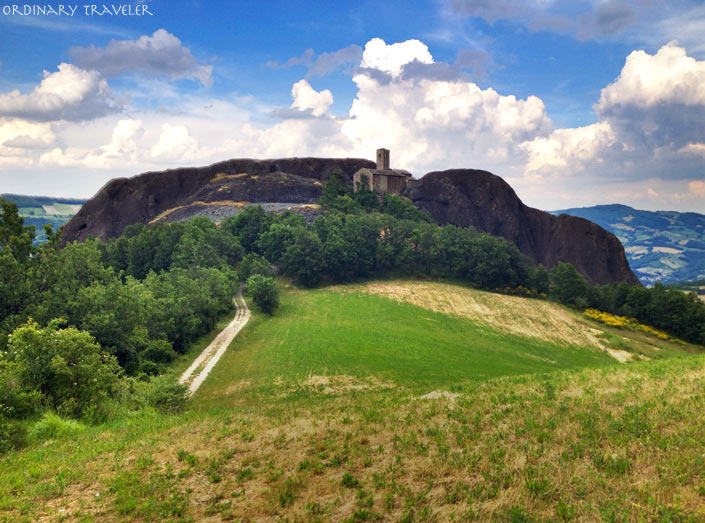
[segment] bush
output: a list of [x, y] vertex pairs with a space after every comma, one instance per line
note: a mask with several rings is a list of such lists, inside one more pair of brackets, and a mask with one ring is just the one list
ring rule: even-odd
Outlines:
[[188, 388], [184, 385], [178, 383], [175, 378], [168, 376], [159, 376], [153, 378], [147, 382], [138, 382], [137, 396], [146, 404], [163, 414], [173, 414], [182, 412], [185, 408], [188, 397]]
[[279, 304], [279, 296], [277, 287], [273, 278], [260, 275], [252, 275], [247, 281], [247, 287], [248, 291], [252, 296], [255, 305], [263, 312], [270, 315]]
[[585, 309], [588, 304], [588, 299], [591, 287], [585, 279], [571, 264], [564, 262], [560, 262], [550, 270], [550, 294], [551, 298], [561, 303], [581, 309]]
[[20, 422], [11, 420], [4, 416], [2, 412], [2, 405], [0, 405], [0, 455], [1, 455], [13, 449], [20, 448], [25, 445], [26, 435], [26, 430]]
[[73, 436], [85, 430], [85, 426], [77, 421], [72, 419], [65, 419], [53, 412], [49, 411], [44, 414], [42, 418], [31, 427], [28, 434], [30, 439], [34, 441], [43, 441], [51, 439], [59, 439]]
[[44, 329], [30, 319], [26, 324], [16, 329], [9, 337], [8, 351], [4, 355], [11, 373], [16, 377], [18, 390], [37, 391], [43, 405], [64, 415], [79, 418], [88, 412], [95, 413], [101, 405], [110, 402], [120, 393], [122, 372], [115, 357], [104, 352], [88, 332], [78, 330], [74, 328], [58, 329], [59, 321], [55, 319]]
[[32, 415], [38, 409], [41, 404], [41, 395], [38, 391], [29, 389], [21, 385], [20, 380], [15, 371], [16, 366], [0, 359], [0, 417], [4, 417], [8, 419], [21, 419]]

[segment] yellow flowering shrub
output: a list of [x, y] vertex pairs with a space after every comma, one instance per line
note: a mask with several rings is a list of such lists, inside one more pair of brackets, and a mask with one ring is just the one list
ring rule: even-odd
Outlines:
[[614, 315], [594, 309], [589, 308], [584, 311], [584, 313], [587, 317], [608, 325], [620, 328], [626, 328], [632, 330], [640, 330], [649, 334], [656, 336], [661, 339], [666, 340], [670, 339], [670, 336], [664, 332], [647, 325], [640, 324], [636, 319], [623, 316]]

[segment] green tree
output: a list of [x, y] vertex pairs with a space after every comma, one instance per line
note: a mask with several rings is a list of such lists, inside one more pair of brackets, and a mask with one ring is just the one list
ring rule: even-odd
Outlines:
[[364, 174], [354, 191], [353, 199], [364, 209], [371, 210], [377, 209], [379, 205], [378, 196], [377, 192], [369, 190], [369, 179]]
[[33, 242], [35, 235], [35, 230], [34, 226], [24, 226], [24, 219], [19, 216], [18, 208], [16, 204], [8, 202], [4, 199], [0, 199], [0, 252], [8, 252], [19, 262], [26, 261], [34, 251]]
[[528, 273], [528, 287], [535, 290], [536, 292], [548, 294], [550, 289], [550, 280], [548, 272], [543, 265], [539, 265], [530, 267]]
[[271, 265], [267, 259], [255, 253], [248, 253], [243, 259], [238, 269], [238, 280], [243, 281], [247, 281], [253, 275], [258, 274], [267, 277], [272, 277], [274, 274]]
[[338, 198], [348, 196], [349, 198], [352, 192], [351, 188], [345, 180], [343, 172], [338, 169], [334, 169], [330, 174], [323, 186], [321, 196], [319, 200], [319, 204], [326, 209], [337, 209]]
[[248, 207], [233, 217], [227, 219], [223, 224], [223, 229], [238, 239], [241, 246], [248, 252], [257, 250], [257, 242], [260, 236], [268, 230], [272, 222], [272, 217], [266, 213], [260, 205]]
[[396, 195], [384, 194], [384, 195], [380, 211], [400, 219], [430, 223], [432, 220], [428, 213], [420, 210], [409, 200]]
[[17, 205], [0, 198], [1, 211], [0, 216], [0, 350], [6, 345], [6, 336], [23, 321], [21, 314], [23, 310], [32, 299], [37, 299], [32, 290], [30, 271], [34, 261], [31, 257], [36, 251], [32, 243], [34, 236], [34, 227], [24, 226], [24, 220], [19, 215]]
[[298, 283], [308, 287], [313, 287], [320, 281], [321, 275], [325, 262], [323, 251], [323, 244], [317, 235], [312, 231], [305, 229], [299, 229], [295, 231], [293, 243], [288, 247], [283, 256], [284, 271]]
[[259, 274], [254, 274], [247, 279], [247, 290], [252, 296], [254, 304], [264, 313], [271, 315], [279, 304], [279, 295], [276, 283], [273, 278], [264, 276]]
[[273, 223], [268, 230], [259, 237], [257, 244], [258, 249], [267, 259], [273, 263], [279, 262], [287, 248], [294, 242], [294, 230], [304, 228], [304, 224], [294, 226], [283, 223]]
[[591, 286], [579, 272], [570, 263], [560, 262], [550, 270], [550, 295], [552, 299], [564, 304], [574, 306], [586, 306], [589, 297]]
[[89, 414], [93, 415], [118, 394], [121, 384], [121, 370], [115, 358], [102, 350], [89, 333], [71, 327], [60, 329], [58, 320], [52, 321], [46, 328], [42, 328], [30, 319], [26, 324], [15, 330], [9, 338], [8, 351], [3, 356], [11, 365], [23, 388], [38, 391], [41, 395], [44, 406], [54, 409], [63, 415], [79, 417]]

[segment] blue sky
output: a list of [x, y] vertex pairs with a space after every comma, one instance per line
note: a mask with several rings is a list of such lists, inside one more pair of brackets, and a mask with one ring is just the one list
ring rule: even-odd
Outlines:
[[[432, 170], [460, 167], [484, 168], [506, 178], [526, 204], [548, 209], [617, 202], [648, 209], [705, 210], [705, 4], [692, 1], [669, 2], [666, 6], [646, 0], [565, 2], [561, 1], [457, 0], [402, 2], [189, 2], [155, 0], [127, 5], [144, 16], [85, 15], [83, 4], [2, 2], [0, 14], [0, 191], [90, 197], [110, 178], [187, 165], [203, 165], [234, 157], [338, 156], [371, 157], [377, 147], [390, 147], [394, 166], [410, 169], [417, 178]], [[37, 5], [55, 9], [78, 6], [75, 16], [17, 13]]]

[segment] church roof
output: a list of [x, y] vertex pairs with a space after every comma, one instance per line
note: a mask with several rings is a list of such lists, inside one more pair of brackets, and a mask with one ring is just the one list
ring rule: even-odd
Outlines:
[[374, 175], [399, 176], [409, 178], [412, 176], [410, 172], [400, 169], [381, 169], [365, 168], [361, 168], [356, 172], [364, 172], [368, 174]]

